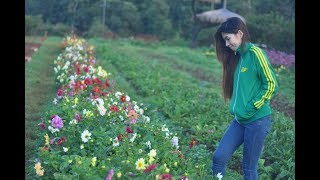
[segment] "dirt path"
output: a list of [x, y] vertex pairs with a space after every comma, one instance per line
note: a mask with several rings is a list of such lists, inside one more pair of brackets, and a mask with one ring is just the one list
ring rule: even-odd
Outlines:
[[29, 62], [31, 60], [32, 54], [38, 50], [41, 45], [41, 43], [25, 43], [25, 62]]

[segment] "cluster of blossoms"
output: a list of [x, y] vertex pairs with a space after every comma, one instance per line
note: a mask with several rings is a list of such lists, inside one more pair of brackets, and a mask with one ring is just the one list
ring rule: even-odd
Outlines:
[[270, 61], [270, 63], [275, 65], [282, 66], [290, 68], [295, 66], [295, 55], [291, 54], [287, 54], [287, 53], [275, 50], [266, 50], [265, 48], [265, 51]]
[[[43, 116], [39, 125], [39, 149], [35, 166], [37, 175], [58, 178], [68, 178], [83, 177], [97, 179], [107, 179], [127, 177], [142, 177], [153, 176], [159, 179], [172, 179], [173, 175], [185, 174], [184, 170], [177, 169], [177, 164], [183, 164], [183, 159], [178, 155], [179, 149], [178, 137], [168, 129], [166, 125], [152, 124], [149, 117], [144, 114], [146, 109], [142, 108], [143, 104], [139, 105], [136, 101], [132, 101], [129, 95], [116, 89], [115, 83], [110, 78], [110, 74], [100, 66], [96, 67], [95, 53], [92, 46], [90, 46], [82, 39], [72, 36], [64, 39], [63, 43], [65, 50], [54, 60], [55, 65], [56, 81], [59, 87], [51, 107]], [[178, 179], [188, 179], [184, 176]]]

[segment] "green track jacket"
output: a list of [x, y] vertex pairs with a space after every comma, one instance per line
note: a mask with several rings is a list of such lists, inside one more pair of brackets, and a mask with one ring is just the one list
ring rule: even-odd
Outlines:
[[270, 100], [274, 95], [278, 88], [278, 83], [273, 69], [264, 51], [258, 47], [249, 42], [245, 44], [245, 50], [241, 51], [240, 47], [236, 50], [240, 55], [240, 59], [238, 63], [234, 74], [233, 93], [230, 102], [229, 111], [234, 115], [236, 120], [241, 124], [246, 124], [265, 116], [271, 114]]

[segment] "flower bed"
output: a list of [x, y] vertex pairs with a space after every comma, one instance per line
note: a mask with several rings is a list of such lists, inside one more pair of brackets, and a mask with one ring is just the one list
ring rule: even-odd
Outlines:
[[35, 163], [35, 176], [43, 178], [66, 179], [131, 179], [135, 178], [170, 179], [187, 179], [187, 172], [192, 172], [193, 165], [184, 158], [179, 146], [179, 138], [176, 133], [171, 132], [166, 124], [154, 123], [144, 113], [146, 108], [131, 99], [129, 95], [117, 89], [109, 73], [100, 66], [96, 67], [96, 63], [94, 47], [89, 45], [86, 41], [75, 36], [64, 38], [62, 45], [66, 49], [56, 58], [54, 69], [58, 86], [57, 95], [49, 109], [45, 112], [39, 125], [37, 159]]

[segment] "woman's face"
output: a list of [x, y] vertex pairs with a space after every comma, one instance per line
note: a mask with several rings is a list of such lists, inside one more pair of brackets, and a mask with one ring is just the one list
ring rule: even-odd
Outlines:
[[238, 32], [234, 34], [235, 33], [224, 33], [222, 32], [221, 34], [223, 39], [225, 40], [226, 46], [230, 48], [231, 50], [236, 51], [238, 47], [239, 47], [242, 42], [242, 38], [243, 34], [242, 31], [238, 30]]

